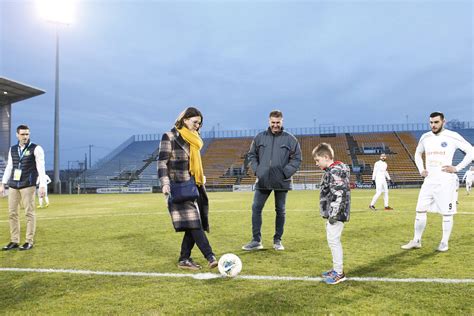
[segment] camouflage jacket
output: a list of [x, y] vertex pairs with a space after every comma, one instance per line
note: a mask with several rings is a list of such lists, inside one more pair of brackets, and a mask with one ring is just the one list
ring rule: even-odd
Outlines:
[[332, 218], [342, 222], [349, 221], [350, 213], [350, 185], [349, 181], [350, 177], [350, 170], [348, 166], [340, 161], [336, 161], [330, 167], [326, 168], [321, 181], [320, 192], [320, 213], [323, 218]]

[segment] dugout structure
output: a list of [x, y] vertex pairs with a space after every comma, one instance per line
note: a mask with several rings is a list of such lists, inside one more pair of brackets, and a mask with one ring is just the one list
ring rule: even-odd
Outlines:
[[3, 77], [0, 77], [0, 156], [5, 160], [7, 159], [8, 151], [11, 144], [11, 107], [13, 103], [25, 100], [45, 93], [45, 91], [38, 88]]

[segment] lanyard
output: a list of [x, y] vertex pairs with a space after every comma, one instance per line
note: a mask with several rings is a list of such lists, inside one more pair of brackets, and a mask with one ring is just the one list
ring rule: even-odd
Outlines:
[[20, 145], [18, 145], [18, 146], [19, 163], [18, 168], [21, 169], [21, 162], [23, 158], [25, 153], [29, 147], [31, 143], [30, 141], [26, 147], [22, 150], [20, 149]]

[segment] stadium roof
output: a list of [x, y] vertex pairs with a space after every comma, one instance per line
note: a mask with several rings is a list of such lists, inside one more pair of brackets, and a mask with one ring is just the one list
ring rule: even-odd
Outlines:
[[45, 93], [45, 91], [13, 80], [2, 77], [0, 77], [0, 105], [6, 105], [31, 98]]

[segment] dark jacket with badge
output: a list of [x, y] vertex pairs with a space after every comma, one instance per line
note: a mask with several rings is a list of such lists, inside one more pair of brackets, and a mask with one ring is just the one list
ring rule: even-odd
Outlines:
[[[182, 182], [190, 180], [191, 176], [189, 172], [190, 146], [180, 135], [177, 129], [173, 128], [170, 132], [163, 134], [161, 139], [158, 160], [158, 175], [161, 185], [169, 185], [170, 181], [177, 182]], [[188, 201], [180, 203], [168, 203], [168, 208], [175, 231], [183, 231], [191, 229], [202, 229], [209, 232], [209, 226], [208, 215], [209, 205], [206, 190], [204, 185], [198, 186], [199, 194], [197, 201]]]
[[340, 161], [336, 161], [330, 167], [326, 168], [321, 181], [320, 192], [320, 212], [322, 217], [327, 219], [331, 218], [338, 221], [344, 222], [349, 221], [350, 215], [350, 205], [351, 201], [350, 190], [350, 170], [348, 166]]
[[14, 171], [12, 174], [8, 182], [8, 186], [11, 188], [20, 189], [33, 186], [36, 186], [38, 175], [36, 164], [36, 158], [34, 154], [37, 145], [33, 143], [27, 143], [23, 151], [20, 151], [22, 153], [22, 157], [20, 159], [19, 146], [18, 144], [11, 147], [10, 152], [12, 159], [13, 169], [21, 169], [21, 176], [19, 180], [14, 180]]
[[267, 130], [258, 134], [254, 139], [251, 145], [248, 155], [249, 163], [257, 178], [256, 189], [281, 190], [290, 190], [292, 185], [292, 177], [299, 168], [302, 160], [302, 156], [300, 146], [295, 136], [283, 130], [274, 135], [269, 127]]

